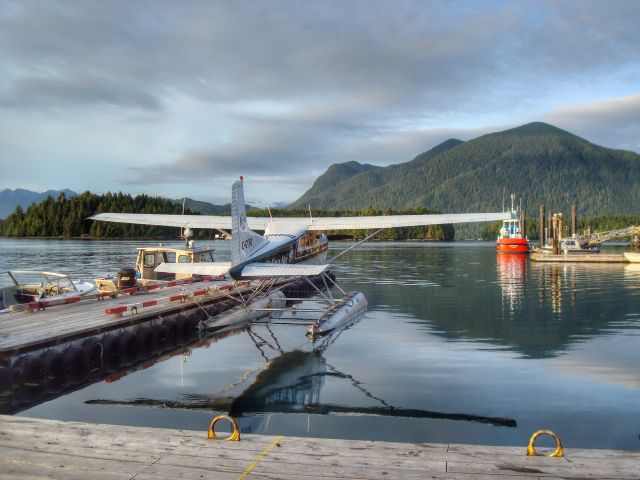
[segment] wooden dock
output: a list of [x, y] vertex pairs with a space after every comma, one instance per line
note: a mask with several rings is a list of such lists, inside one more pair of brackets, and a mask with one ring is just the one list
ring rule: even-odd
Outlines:
[[630, 262], [625, 258], [623, 254], [564, 254], [556, 255], [544, 253], [531, 253], [530, 256], [531, 261], [536, 262], [574, 263], [605, 263], [612, 264], [616, 263], [621, 264], [626, 264]]
[[500, 447], [456, 444], [399, 443], [272, 436], [246, 435], [238, 442], [208, 440], [205, 425], [202, 431], [175, 430], [57, 421], [0, 415], [0, 479], [102, 479], [106, 480], [197, 479], [209, 478], [220, 479], [393, 479], [506, 480], [543, 479], [640, 479], [640, 453], [625, 451], [566, 449], [564, 458], [526, 457], [526, 447]]
[[[209, 307], [224, 302], [224, 308], [228, 309], [235, 305], [230, 299], [241, 294], [245, 295], [255, 289], [259, 283], [248, 282], [238, 289], [223, 289], [231, 285], [213, 281], [204, 281], [191, 284], [178, 285], [150, 291], [139, 290], [132, 294], [119, 295], [113, 298], [107, 297], [101, 299], [94, 296], [70, 304], [13, 312], [0, 316], [0, 355], [14, 355], [27, 351], [45, 348], [88, 337], [141, 324], [155, 319], [176, 317], [182, 313], [184, 317], [202, 312], [201, 319], [221, 312], [222, 306], [214, 311]], [[125, 311], [118, 313], [107, 312], [118, 312], [118, 308]]]

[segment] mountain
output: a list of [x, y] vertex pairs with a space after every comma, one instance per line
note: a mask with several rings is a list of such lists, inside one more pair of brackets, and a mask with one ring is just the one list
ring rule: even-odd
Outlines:
[[60, 193], [64, 193], [67, 198], [78, 195], [77, 193], [69, 189], [59, 190], [49, 190], [41, 193], [19, 188], [14, 190], [8, 189], [0, 191], [0, 219], [6, 218], [9, 215], [14, 212], [16, 207], [19, 206], [26, 208], [32, 203], [38, 204], [49, 196], [55, 199], [59, 196]]
[[[219, 205], [213, 204], [208, 202], [195, 200], [187, 197], [184, 203], [185, 209], [205, 215], [231, 215], [231, 204]], [[248, 204], [247, 203], [246, 208], [247, 211], [256, 210], [256, 208]], [[182, 199], [177, 199], [172, 201], [176, 204], [182, 205], [183, 201]]]
[[[640, 214], [640, 155], [634, 152], [610, 149], [596, 145], [569, 132], [541, 122], [535, 122], [504, 131], [488, 134], [466, 142], [450, 139], [408, 162], [384, 167], [378, 167], [351, 162], [333, 165], [317, 179], [309, 190], [288, 208], [297, 209], [308, 208], [338, 210], [367, 208], [405, 210], [421, 207], [448, 212], [496, 211], [501, 209], [503, 192], [517, 194], [531, 217], [537, 217], [539, 204], [545, 203], [548, 211], [567, 211], [570, 204], [577, 203], [580, 215], [601, 215], [615, 213]], [[340, 172], [347, 172], [342, 178]]]

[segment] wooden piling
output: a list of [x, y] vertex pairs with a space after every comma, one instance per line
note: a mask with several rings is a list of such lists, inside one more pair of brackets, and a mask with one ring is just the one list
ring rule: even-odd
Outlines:
[[546, 239], [545, 238], [545, 206], [546, 205], [542, 204], [539, 207], [539, 237], [540, 247], [542, 247], [545, 243]]
[[577, 234], [577, 208], [576, 204], [572, 204], [571, 207], [571, 235], [574, 236]]
[[521, 233], [524, 239], [525, 237], [526, 239], [526, 210], [522, 209], [521, 212]]

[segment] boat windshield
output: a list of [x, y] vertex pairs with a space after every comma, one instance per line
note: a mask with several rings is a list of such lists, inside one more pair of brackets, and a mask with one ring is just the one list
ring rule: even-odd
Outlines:
[[16, 286], [35, 285], [39, 285], [46, 288], [55, 287], [60, 291], [65, 290], [65, 291], [76, 290], [76, 287], [67, 275], [51, 272], [19, 270], [21, 271], [10, 271], [6, 272]]

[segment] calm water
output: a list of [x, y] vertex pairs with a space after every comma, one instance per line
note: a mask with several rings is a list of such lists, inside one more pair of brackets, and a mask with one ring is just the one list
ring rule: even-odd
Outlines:
[[[116, 381], [103, 381], [19, 412], [27, 416], [111, 423], [206, 430], [214, 415], [232, 410], [244, 432], [291, 435], [418, 442], [446, 442], [525, 445], [533, 431], [547, 427], [557, 432], [566, 446], [632, 449], [640, 448], [640, 271], [624, 265], [535, 265], [515, 256], [496, 258], [492, 244], [409, 244], [373, 243], [341, 257], [335, 271], [344, 288], [362, 290], [369, 299], [369, 312], [357, 323], [313, 348], [304, 335], [304, 325], [258, 325], [164, 359], [146, 368], [137, 367]], [[51, 269], [88, 277], [114, 273], [118, 266], [133, 265], [136, 241], [27, 241], [0, 240], [0, 270], [23, 268]], [[218, 260], [229, 259], [228, 244], [217, 242]], [[121, 405], [87, 404], [88, 400], [112, 400]], [[332, 243], [330, 257], [349, 245]]]

